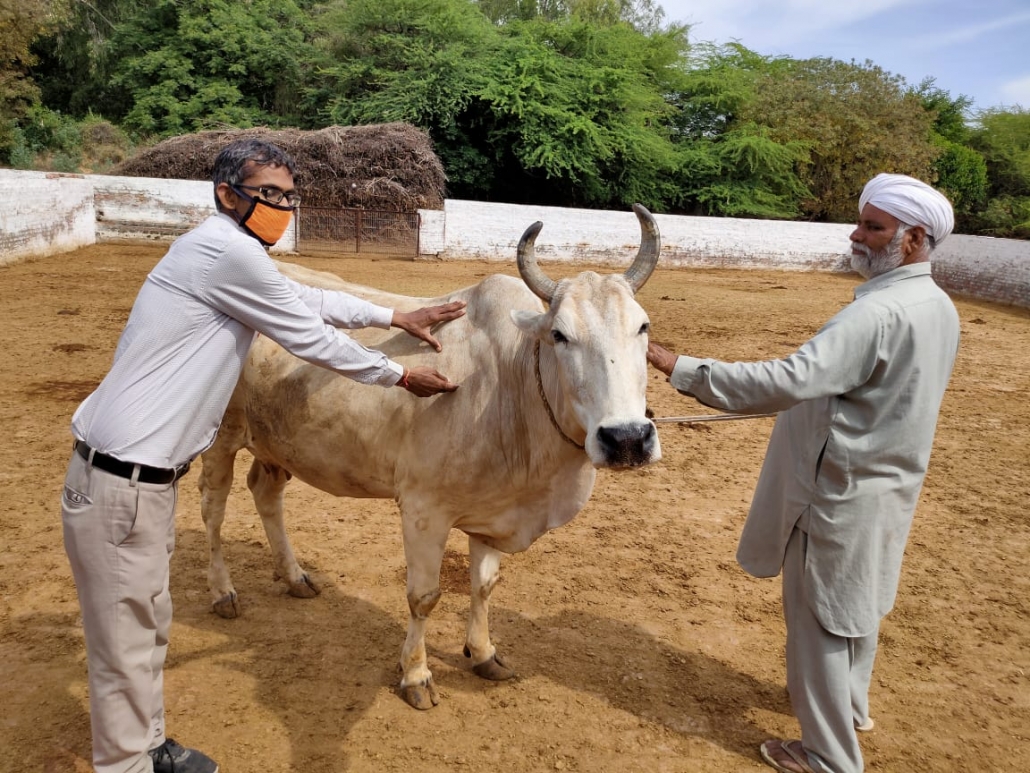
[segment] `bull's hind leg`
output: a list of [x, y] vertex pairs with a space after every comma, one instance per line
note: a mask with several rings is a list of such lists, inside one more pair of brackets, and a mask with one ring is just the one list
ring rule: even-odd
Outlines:
[[489, 603], [492, 592], [499, 578], [500, 552], [488, 546], [476, 537], [469, 535], [471, 591], [470, 607], [464, 655], [472, 659], [474, 673], [483, 678], [498, 681], [513, 678], [514, 672], [497, 655], [489, 634]]
[[299, 598], [311, 598], [320, 593], [320, 589], [310, 577], [298, 564], [286, 533], [283, 509], [283, 496], [285, 488], [291, 476], [287, 471], [276, 465], [265, 463], [255, 458], [247, 477], [247, 481], [271, 548], [276, 568], [275, 579], [282, 579], [287, 583], [289, 594]]

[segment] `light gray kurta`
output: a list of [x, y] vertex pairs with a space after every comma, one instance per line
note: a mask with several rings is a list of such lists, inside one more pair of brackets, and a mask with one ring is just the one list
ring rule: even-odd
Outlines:
[[820, 623], [832, 634], [851, 637], [870, 634], [894, 605], [904, 548], [931, 451], [940, 404], [953, 367], [959, 339], [959, 318], [951, 299], [932, 281], [930, 262], [902, 266], [856, 287], [854, 302], [843, 309], [795, 353], [783, 359], [742, 364], [680, 356], [669, 382], [677, 389], [712, 407], [737, 413], [782, 412], [776, 422], [737, 553], [739, 564], [755, 577], [772, 577], [780, 572], [788, 539], [795, 525], [809, 534], [805, 584], [807, 599]]

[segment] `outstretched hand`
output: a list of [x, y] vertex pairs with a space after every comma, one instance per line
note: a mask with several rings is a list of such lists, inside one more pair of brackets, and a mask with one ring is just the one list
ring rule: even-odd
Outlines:
[[671, 376], [676, 364], [678, 356], [656, 343], [649, 342], [647, 353], [647, 361], [654, 367], [668, 376]]
[[452, 392], [457, 390], [459, 385], [452, 382], [445, 376], [429, 366], [417, 366], [405, 371], [404, 377], [397, 383], [413, 394], [419, 397], [429, 397], [444, 392]]
[[409, 334], [429, 344], [438, 352], [442, 351], [442, 346], [432, 334], [431, 329], [436, 325], [450, 321], [464, 316], [467, 304], [463, 301], [455, 301], [450, 303], [429, 307], [425, 307], [409, 312], [394, 311], [391, 326], [400, 328]]

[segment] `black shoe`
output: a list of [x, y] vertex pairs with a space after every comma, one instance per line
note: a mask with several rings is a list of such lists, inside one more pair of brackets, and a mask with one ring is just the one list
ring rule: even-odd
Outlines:
[[218, 773], [218, 765], [211, 759], [197, 750], [185, 748], [172, 739], [168, 737], [162, 745], [148, 752], [153, 761], [153, 768], [155, 773]]

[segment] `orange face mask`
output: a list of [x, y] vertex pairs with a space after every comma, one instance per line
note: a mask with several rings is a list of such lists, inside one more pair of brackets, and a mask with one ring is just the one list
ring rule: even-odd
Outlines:
[[272, 246], [280, 240], [289, 226], [293, 215], [293, 207], [273, 204], [265, 200], [250, 196], [234, 188], [235, 192], [251, 202], [249, 209], [238, 221], [241, 227], [267, 247]]

